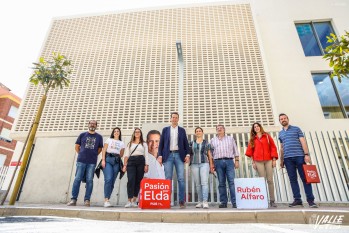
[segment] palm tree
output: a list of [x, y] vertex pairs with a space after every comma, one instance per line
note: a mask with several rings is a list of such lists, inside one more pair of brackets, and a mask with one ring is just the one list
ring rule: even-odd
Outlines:
[[69, 76], [72, 72], [71, 67], [71, 61], [64, 56], [58, 53], [53, 53], [53, 61], [47, 61], [41, 56], [38, 63], [33, 63], [35, 66], [31, 68], [35, 70], [29, 81], [35, 85], [41, 84], [44, 89], [44, 93], [31, 130], [26, 148], [23, 157], [23, 159], [18, 175], [9, 203], [9, 205], [14, 205], [18, 195], [19, 188], [22, 182], [24, 173], [26, 168], [29, 156], [34, 140], [36, 133], [47, 97], [49, 90], [58, 87], [62, 88], [70, 84]]

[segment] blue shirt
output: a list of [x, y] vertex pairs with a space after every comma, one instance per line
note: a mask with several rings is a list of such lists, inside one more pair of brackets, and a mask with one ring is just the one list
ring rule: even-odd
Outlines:
[[90, 132], [86, 132], [80, 134], [75, 144], [81, 145], [80, 146], [80, 150], [78, 155], [77, 162], [79, 162], [87, 164], [95, 164], [97, 163], [98, 151], [99, 148], [103, 148], [103, 139], [101, 135], [97, 133], [93, 134], [88, 133]]
[[304, 153], [300, 140], [298, 139], [305, 136], [299, 127], [289, 125], [288, 129], [286, 131], [283, 127], [279, 134], [279, 138], [280, 144], [281, 142], [283, 146], [284, 158], [302, 156], [304, 156]]

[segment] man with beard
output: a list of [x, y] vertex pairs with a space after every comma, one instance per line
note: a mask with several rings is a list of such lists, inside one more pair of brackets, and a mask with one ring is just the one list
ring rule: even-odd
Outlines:
[[318, 207], [314, 202], [314, 198], [311, 185], [306, 183], [305, 177], [303, 169], [303, 164], [311, 162], [308, 149], [303, 133], [299, 127], [295, 126], [289, 125], [289, 120], [287, 115], [282, 112], [279, 116], [279, 121], [283, 127], [279, 134], [279, 140], [281, 144], [280, 157], [280, 166], [283, 167], [285, 166], [288, 174], [293, 194], [294, 199], [293, 203], [289, 204], [289, 207], [303, 206], [301, 197], [300, 190], [297, 178], [297, 171], [303, 183], [304, 188], [309, 206], [309, 207], [314, 208]]
[[88, 124], [88, 131], [80, 134], [75, 144], [75, 150], [78, 154], [76, 166], [76, 172], [74, 181], [72, 189], [72, 194], [71, 201], [66, 205], [71, 206], [76, 206], [76, 204], [80, 188], [80, 185], [83, 179], [86, 178], [86, 190], [84, 200], [84, 205], [88, 207], [90, 206], [90, 198], [92, 193], [93, 187], [93, 181], [94, 171], [96, 166], [98, 154], [102, 151], [103, 145], [103, 139], [101, 135], [95, 132], [97, 125], [97, 120], [91, 120]]

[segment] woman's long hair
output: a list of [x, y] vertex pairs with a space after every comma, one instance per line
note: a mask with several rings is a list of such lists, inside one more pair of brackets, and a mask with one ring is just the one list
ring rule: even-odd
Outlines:
[[255, 137], [257, 134], [254, 129], [254, 127], [256, 124], [260, 127], [260, 131], [263, 135], [265, 132], [261, 124], [257, 122], [255, 122], [255, 124], [254, 122], [250, 131], [250, 138], [249, 143], [253, 149], [254, 145], [254, 141]]
[[144, 140], [143, 137], [143, 134], [140, 128], [135, 128], [132, 135], [131, 139], [129, 143], [129, 147], [130, 149], [131, 145], [135, 140], [135, 131], [138, 130], [139, 130], [141, 135], [140, 136], [140, 143], [143, 147]]
[[114, 140], [120, 140], [121, 141], [122, 140], [121, 137], [121, 129], [118, 127], [116, 127], [112, 130], [110, 138], [113, 138], [114, 139], [114, 133], [115, 129], [118, 129], [120, 134], [119, 133], [119, 138]]

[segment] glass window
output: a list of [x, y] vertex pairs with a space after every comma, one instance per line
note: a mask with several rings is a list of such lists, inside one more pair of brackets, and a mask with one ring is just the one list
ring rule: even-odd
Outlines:
[[330, 35], [330, 33], [334, 33], [330, 22], [311, 22], [309, 23], [296, 24], [297, 33], [298, 33], [304, 52], [305, 56], [321, 56], [326, 53], [324, 52], [325, 48], [330, 45], [327, 41], [326, 37]]
[[331, 34], [331, 33], [335, 33], [334, 32], [330, 23], [331, 22], [316, 22], [318, 23], [314, 23], [314, 27], [317, 34], [323, 50], [325, 50], [327, 46], [331, 45], [328, 43], [327, 42], [327, 38], [325, 38]]
[[331, 119], [348, 118], [349, 106], [349, 95], [348, 91], [349, 85], [349, 80], [342, 79], [342, 83], [339, 83], [337, 78], [331, 79], [328, 73], [324, 73], [322, 74], [312, 74], [314, 83], [321, 105], [324, 115], [325, 119]]
[[12, 140], [10, 137], [10, 130], [5, 128], [2, 128], [0, 135], [0, 137], [2, 140], [11, 142]]
[[305, 56], [321, 56], [322, 54], [319, 46], [314, 35], [312, 28], [310, 24], [297, 24], [296, 26], [299, 37], [301, 41], [302, 46], [305, 54]]
[[5, 161], [6, 159], [6, 155], [0, 154], [0, 169], [3, 165], [4, 166]]
[[9, 111], [8, 116], [13, 117], [11, 118], [16, 118], [18, 112], [18, 108], [14, 106], [11, 106], [10, 110]]
[[347, 116], [348, 116], [349, 119], [349, 84], [349, 79], [347, 78], [342, 78], [340, 83], [337, 78], [334, 78], [334, 82], [341, 100]]

